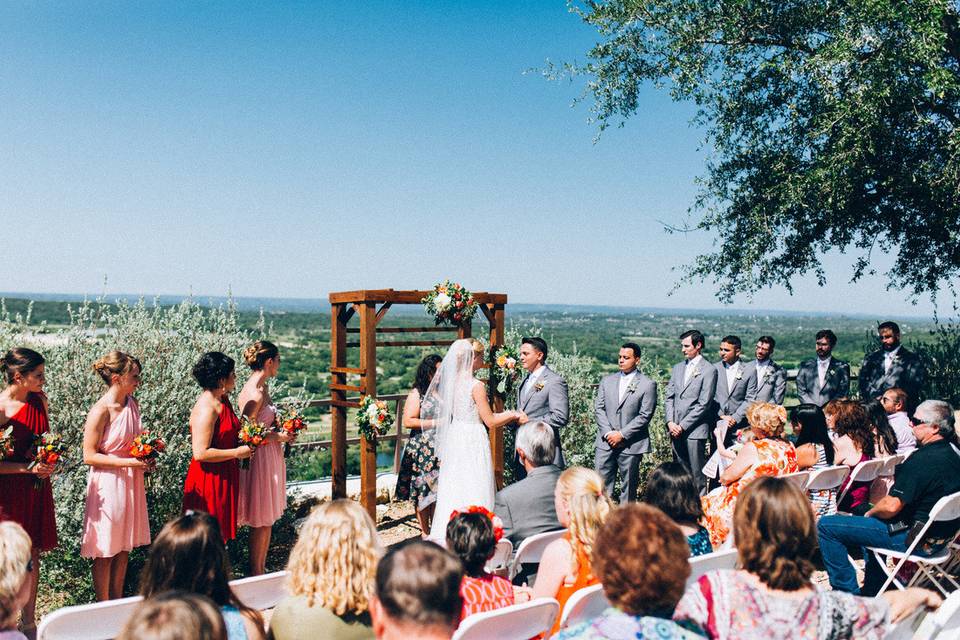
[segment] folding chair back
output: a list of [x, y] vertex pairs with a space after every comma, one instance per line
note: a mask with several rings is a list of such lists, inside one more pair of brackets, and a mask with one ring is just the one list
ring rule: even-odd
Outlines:
[[928, 613], [913, 636], [915, 640], [947, 639], [960, 637], [960, 589], [950, 594], [936, 611]]
[[904, 455], [893, 455], [884, 458], [884, 464], [878, 474], [881, 477], [891, 477], [895, 475], [895, 469], [904, 459]]
[[850, 472], [849, 467], [842, 465], [835, 465], [816, 470], [810, 472], [806, 487], [806, 491], [820, 491], [834, 489], [838, 489], [842, 484]]
[[593, 619], [600, 615], [610, 604], [603, 591], [602, 585], [598, 584], [580, 589], [572, 594], [565, 605], [561, 615], [560, 629], [565, 629]]
[[519, 573], [523, 563], [534, 564], [539, 563], [545, 548], [552, 542], [560, 538], [566, 533], [566, 529], [534, 535], [523, 540], [519, 546], [512, 562], [510, 576], [511, 579]]
[[43, 617], [38, 628], [38, 640], [108, 640], [118, 636], [126, 622], [143, 600], [142, 595], [77, 606], [65, 607], [54, 611]]
[[855, 482], [870, 482], [876, 479], [880, 472], [883, 468], [885, 463], [884, 459], [874, 459], [861, 462], [855, 466], [850, 474], [850, 479], [842, 493], [838, 496], [837, 501], [838, 505], [843, 502], [845, 497], [853, 487]]
[[550, 598], [539, 598], [526, 603], [501, 608], [493, 611], [475, 614], [464, 619], [453, 636], [453, 640], [488, 640], [492, 638], [531, 638], [548, 633], [553, 626], [561, 609], [557, 600]]
[[810, 472], [805, 470], [779, 476], [781, 478], [789, 481], [799, 488], [801, 491], [805, 490], [810, 476]]
[[257, 610], [273, 609], [282, 598], [287, 595], [286, 582], [288, 571], [280, 571], [263, 575], [237, 579], [230, 582], [230, 588], [239, 600], [247, 606]]
[[510, 561], [513, 551], [513, 545], [509, 539], [503, 538], [497, 544], [492, 557], [487, 562], [485, 569], [488, 573], [494, 573], [500, 571], [504, 571], [509, 567]]
[[691, 557], [689, 561], [691, 569], [691, 573], [686, 583], [688, 587], [696, 582], [701, 576], [710, 571], [716, 570], [735, 569], [739, 552], [734, 548], [697, 556]]

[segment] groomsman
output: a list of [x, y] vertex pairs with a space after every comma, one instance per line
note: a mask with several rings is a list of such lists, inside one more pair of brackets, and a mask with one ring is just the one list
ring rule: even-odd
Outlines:
[[849, 396], [850, 378], [850, 368], [847, 362], [833, 358], [832, 352], [837, 342], [837, 337], [829, 328], [816, 333], [815, 344], [817, 358], [804, 361], [800, 364], [796, 380], [798, 396], [801, 403], [811, 403], [822, 407], [831, 400]]
[[753, 378], [756, 391], [754, 398], [747, 397], [748, 402], [764, 402], [782, 405], [784, 400], [786, 388], [787, 372], [784, 367], [772, 359], [776, 342], [772, 336], [761, 336], [757, 341], [755, 354], [757, 359], [749, 361], [746, 366], [747, 375]]
[[717, 437], [727, 439], [734, 434], [735, 429], [745, 427], [747, 423], [746, 416], [747, 408], [757, 392], [755, 378], [746, 372], [746, 366], [740, 358], [742, 344], [739, 336], [729, 335], [721, 339], [719, 350], [720, 360], [714, 366], [717, 372], [717, 380], [714, 400], [716, 404], [717, 415]]
[[919, 357], [902, 346], [900, 341], [901, 335], [899, 326], [893, 321], [879, 324], [878, 332], [882, 348], [865, 357], [859, 375], [860, 396], [863, 400], [878, 398], [888, 389], [898, 387], [908, 395], [908, 413], [919, 404], [921, 390], [925, 377], [925, 368]]
[[704, 336], [698, 331], [692, 330], [681, 334], [681, 349], [685, 359], [673, 367], [665, 398], [665, 418], [670, 436], [674, 461], [680, 462], [692, 475], [701, 494], [705, 492], [706, 480], [701, 471], [706, 460], [706, 444], [715, 418], [714, 401], [717, 384], [717, 369], [703, 358]]
[[595, 445], [595, 464], [597, 472], [603, 477], [607, 494], [611, 496], [619, 469], [621, 485], [620, 502], [636, 501], [639, 482], [639, 467], [643, 454], [649, 452], [649, 424], [655, 412], [657, 397], [656, 383], [638, 371], [641, 349], [636, 343], [628, 342], [620, 347], [618, 359], [619, 372], [604, 377], [600, 382], [595, 403], [595, 410], [598, 429]]
[[[548, 350], [547, 342], [538, 337], [523, 337], [520, 351], [521, 364], [528, 373], [517, 391], [517, 407], [526, 414], [519, 424], [524, 424], [528, 421], [544, 421], [552, 427], [555, 435], [556, 445], [554, 464], [561, 469], [565, 466], [561, 448], [560, 431], [568, 422], [569, 412], [568, 390], [566, 381], [546, 365]], [[514, 464], [516, 480], [523, 479], [527, 474], [518, 457]]]

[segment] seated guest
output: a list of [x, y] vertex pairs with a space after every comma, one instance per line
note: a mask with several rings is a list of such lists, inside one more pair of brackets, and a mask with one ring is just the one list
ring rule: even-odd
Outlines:
[[[602, 479], [596, 471], [581, 467], [570, 467], [561, 474], [555, 493], [556, 509], [560, 522], [567, 530], [563, 537], [552, 542], [544, 549], [537, 578], [532, 591], [532, 597], [550, 597], [559, 601], [561, 610], [571, 595], [579, 589], [598, 583], [597, 578], [593, 575], [590, 559], [596, 535], [611, 509], [611, 503], [605, 494]], [[551, 633], [556, 633], [559, 628], [559, 620]]]
[[289, 574], [287, 588], [289, 595], [279, 602], [270, 620], [270, 635], [277, 640], [304, 640], [323, 637], [333, 640], [357, 640], [374, 637], [369, 612], [368, 595], [372, 589], [377, 563], [383, 552], [374, 524], [365, 510], [353, 500], [339, 499], [319, 505], [313, 510], [303, 525], [289, 559], [287, 570]]
[[[861, 517], [830, 516], [821, 519], [818, 524], [820, 548], [831, 586], [837, 590], [858, 594], [875, 595], [886, 578], [874, 555], [866, 550], [867, 546], [903, 551], [927, 519], [933, 506], [940, 498], [960, 491], [960, 458], [951, 446], [955, 433], [953, 410], [947, 402], [928, 400], [920, 404], [914, 412], [913, 429], [919, 448], [896, 468], [894, 484], [887, 495]], [[960, 520], [933, 523], [917, 549], [917, 555], [931, 555], [941, 550], [955, 537], [960, 526]], [[848, 547], [862, 547], [866, 561], [864, 587], [859, 587], [854, 569], [848, 560]]]
[[[787, 480], [764, 476], [745, 489], [737, 503], [734, 518], [734, 533], [737, 545], [740, 569], [709, 571], [689, 587], [674, 612], [674, 621], [694, 624], [709, 638], [723, 640], [785, 640], [799, 638], [880, 640], [886, 636], [888, 623], [905, 617], [921, 606], [938, 606], [941, 598], [924, 589], [909, 589], [890, 593], [879, 599], [861, 598], [842, 592], [821, 590], [811, 579], [815, 568], [813, 559], [817, 545], [816, 527], [811, 506], [803, 493]], [[819, 521], [837, 518], [851, 519], [851, 516], [826, 516]]]
[[388, 551], [379, 562], [376, 573], [375, 592], [370, 608], [375, 636], [380, 640], [449, 640], [459, 624], [462, 608], [461, 587], [463, 572], [460, 560], [431, 541], [414, 540], [397, 546]]
[[[798, 469], [815, 471], [834, 465], [835, 449], [828, 430], [823, 410], [817, 404], [805, 403], [793, 408], [790, 415], [791, 425], [796, 438], [795, 443]], [[837, 489], [827, 489], [815, 491], [808, 491], [808, 496], [814, 509], [815, 517], [837, 513]]]
[[683, 535], [667, 516], [653, 507], [630, 503], [612, 511], [597, 536], [592, 557], [594, 570], [603, 587], [603, 592], [612, 606], [596, 618], [561, 632], [559, 639], [612, 640], [624, 638], [649, 639], [693, 639], [701, 636], [683, 628], [670, 620], [676, 605], [684, 592], [685, 583], [690, 574], [689, 552]]
[[888, 422], [896, 434], [898, 445], [896, 454], [905, 454], [916, 449], [917, 445], [911, 426], [910, 420], [906, 410], [908, 399], [907, 394], [897, 386], [886, 390], [879, 399], [887, 415]]
[[[834, 405], [832, 414], [833, 428], [835, 435], [835, 464], [847, 466], [853, 469], [860, 463], [874, 458], [876, 449], [873, 431], [863, 406], [858, 401], [840, 400]], [[871, 481], [856, 481], [847, 492], [846, 488], [851, 482], [849, 475], [840, 488], [840, 494], [847, 493], [838, 506], [840, 511], [862, 515], [869, 507], [869, 495]]]
[[886, 457], [896, 454], [899, 447], [898, 438], [889, 422], [885, 409], [879, 400], [874, 399], [861, 402], [874, 435], [875, 450], [877, 457]]
[[140, 593], [146, 598], [171, 590], [181, 590], [209, 597], [221, 609], [229, 640], [259, 640], [265, 637], [261, 613], [244, 605], [233, 593], [229, 585], [230, 565], [217, 519], [202, 511], [189, 511], [184, 515], [164, 525], [153, 543], [141, 576]]
[[691, 557], [713, 552], [709, 532], [699, 523], [703, 516], [702, 505], [692, 476], [680, 463], [664, 462], [653, 469], [648, 478], [644, 495], [644, 502], [659, 509], [677, 525], [686, 537]]
[[463, 564], [465, 574], [461, 588], [461, 596], [463, 600], [463, 617], [508, 606], [515, 603], [513, 587], [510, 581], [504, 578], [492, 575], [485, 571], [485, 564], [492, 557], [498, 541], [503, 534], [502, 529], [496, 530], [490, 514], [472, 510], [465, 512], [454, 512], [446, 529], [446, 548], [457, 556]]
[[[702, 498], [705, 524], [710, 533], [710, 540], [714, 548], [719, 548], [726, 540], [729, 535], [738, 494], [757, 477], [782, 475], [798, 471], [795, 447], [783, 438], [787, 415], [784, 407], [767, 403], [753, 403], [747, 410], [747, 420], [755, 438], [743, 446], [733, 463], [721, 473], [720, 480], [723, 485]], [[718, 446], [722, 451], [723, 445], [718, 440]]]
[[562, 470], [552, 463], [557, 453], [553, 428], [544, 421], [528, 422], [519, 428], [516, 435], [516, 454], [527, 474], [525, 478], [505, 487], [495, 495], [494, 511], [503, 523], [504, 534], [517, 548], [522, 541], [532, 535], [562, 529], [558, 520], [553, 495]]
[[202, 595], [180, 591], [169, 591], [143, 601], [130, 617], [117, 640], [227, 640], [227, 634], [222, 615], [213, 601]]
[[19, 524], [11, 521], [0, 522], [0, 640], [26, 640], [26, 636], [18, 631], [18, 620], [21, 611], [31, 596], [31, 577], [33, 565], [31, 556], [32, 544], [29, 535]]

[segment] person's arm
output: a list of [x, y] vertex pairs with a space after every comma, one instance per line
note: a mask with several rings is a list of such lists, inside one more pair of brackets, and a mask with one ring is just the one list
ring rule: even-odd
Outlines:
[[656, 382], [650, 381], [649, 385], [645, 385], [644, 389], [638, 389], [634, 392], [641, 394], [640, 406], [637, 414], [625, 427], [621, 429], [621, 433], [624, 439], [628, 440], [633, 437], [643, 429], [648, 427], [651, 420], [655, 412], [657, 397]]
[[942, 599], [938, 594], [926, 589], [913, 587], [901, 590], [893, 590], [885, 592], [880, 596], [887, 602], [890, 609], [890, 623], [896, 623], [906, 618], [920, 608], [935, 609], [941, 605]]
[[484, 424], [489, 428], [500, 427], [517, 420], [518, 416], [518, 411], [508, 411], [497, 413], [493, 412], [487, 399], [486, 388], [483, 383], [478, 381], [474, 386], [472, 392], [473, 398], [477, 406], [479, 415]]
[[844, 465], [853, 467], [860, 462], [861, 454], [857, 450], [852, 440], [847, 436], [841, 436], [834, 441], [835, 452], [834, 461], [834, 465]]
[[786, 369], [781, 366], [774, 373], [774, 392], [773, 399], [776, 404], [782, 405], [785, 397], [787, 382], [787, 374]]
[[605, 440], [606, 434], [614, 430], [606, 414], [605, 403], [604, 381], [603, 378], [598, 386], [595, 402], [595, 415], [598, 428], [598, 433], [601, 439]]
[[83, 459], [84, 464], [97, 468], [122, 468], [129, 467], [146, 469], [152, 465], [132, 457], [126, 458], [108, 455], [100, 452], [98, 448], [104, 428], [109, 425], [109, 409], [103, 404], [99, 402], [92, 407], [87, 416], [84, 428], [82, 445]]
[[809, 443], [796, 448], [796, 457], [798, 468], [802, 470], [812, 467], [817, 461], [817, 454], [815, 446]]
[[734, 461], [720, 474], [720, 483], [726, 486], [740, 479], [758, 460], [758, 454], [754, 444], [751, 442], [744, 445]]
[[555, 381], [548, 386], [548, 401], [549, 413], [541, 418], [546, 422], [556, 429], [563, 428], [567, 424], [569, 417], [569, 403], [567, 382], [558, 374]]
[[681, 428], [685, 431], [690, 431], [700, 423], [707, 414], [713, 403], [716, 392], [718, 372], [715, 367], [705, 362], [700, 365], [701, 371], [701, 375], [703, 379], [698, 397], [680, 423]]
[[[839, 379], [838, 389], [839, 395], [838, 397], [849, 397], [850, 393], [850, 365], [845, 362], [837, 364], [837, 375]], [[861, 390], [861, 397], [863, 395]]]
[[219, 417], [215, 411], [205, 401], [196, 405], [191, 414], [191, 438], [193, 458], [201, 462], [221, 462], [233, 459], [249, 458], [252, 454], [252, 449], [245, 445], [228, 449], [218, 449], [210, 446], [214, 429]]
[[903, 508], [904, 504], [899, 498], [888, 495], [885, 495], [864, 515], [868, 517], [873, 516], [882, 519], [889, 519], [895, 517]]
[[544, 551], [540, 562], [536, 580], [533, 589], [533, 598], [555, 598], [564, 579], [570, 573], [572, 558], [572, 548], [569, 542], [563, 539], [559, 539], [550, 543]]
[[514, 532], [514, 528], [511, 511], [508, 504], [502, 497], [502, 492], [497, 492], [494, 504], [494, 513], [502, 520], [503, 536], [510, 540]]
[[758, 383], [756, 373], [756, 369], [754, 369], [754, 374], [749, 376], [747, 380], [747, 388], [744, 399], [738, 406], [732, 416], [736, 424], [739, 423], [745, 418], [747, 409], [752, 403], [756, 401], [758, 389]]
[[257, 619], [255, 612], [241, 611], [241, 614], [247, 637], [247, 640], [265, 640], [266, 636], [265, 637], [262, 621]]
[[[34, 475], [42, 479], [49, 477], [55, 471], [55, 466], [46, 464], [37, 464], [30, 468], [30, 462], [18, 462], [4, 461], [0, 457], [0, 475], [25, 474]], [[10, 416], [0, 407], [0, 432], [9, 427]]]
[[408, 429], [422, 429], [429, 426], [430, 420], [423, 420], [420, 418], [421, 398], [418, 390], [414, 388], [409, 392], [404, 404], [404, 408], [402, 416], [402, 427]]
[[672, 371], [665, 391], [664, 402], [664, 418], [668, 426], [673, 422], [674, 407], [676, 391], [676, 385], [673, 372]]

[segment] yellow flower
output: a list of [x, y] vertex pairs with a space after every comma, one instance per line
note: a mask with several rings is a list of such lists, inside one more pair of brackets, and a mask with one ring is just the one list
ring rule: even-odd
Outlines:
[[504, 355], [499, 355], [497, 359], [497, 365], [501, 367], [505, 366], [506, 362], [506, 356]]

